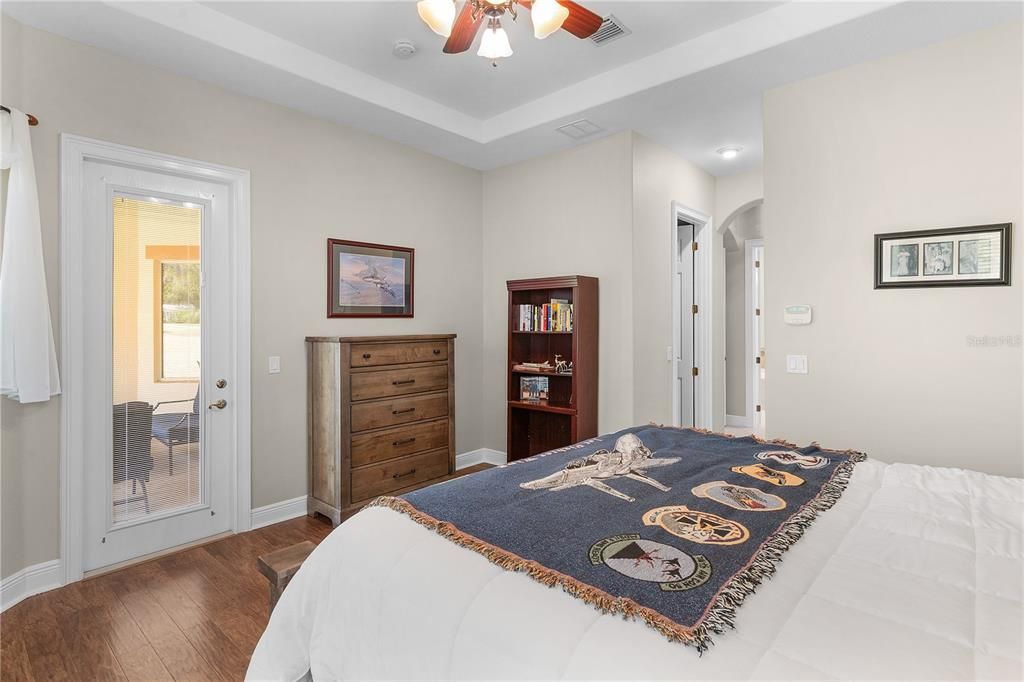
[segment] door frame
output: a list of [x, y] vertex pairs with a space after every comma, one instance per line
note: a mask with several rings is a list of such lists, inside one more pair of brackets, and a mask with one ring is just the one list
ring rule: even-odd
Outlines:
[[713, 401], [714, 369], [712, 352], [714, 317], [712, 283], [714, 232], [712, 217], [685, 205], [678, 201], [673, 201], [671, 205], [671, 246], [670, 250], [672, 286], [672, 355], [669, 374], [671, 388], [673, 425], [682, 426], [678, 376], [680, 369], [676, 360], [680, 356], [681, 342], [681, 300], [676, 263], [679, 249], [679, 221], [693, 225], [693, 238], [697, 245], [694, 261], [694, 297], [699, 310], [694, 320], [695, 358], [700, 372], [696, 378], [694, 427], [705, 429], [713, 429]]
[[83, 210], [85, 163], [91, 161], [220, 183], [228, 187], [231, 274], [233, 310], [232, 328], [234, 348], [234, 405], [231, 435], [235, 445], [230, 467], [232, 532], [249, 530], [251, 523], [251, 362], [250, 171], [145, 150], [70, 134], [62, 133], [60, 137], [60, 176], [61, 362], [63, 393], [61, 402], [60, 487], [60, 550], [64, 585], [83, 578], [83, 546], [84, 496], [83, 405], [86, 398], [82, 379], [83, 355], [82, 341], [84, 328], [82, 287], [84, 269], [81, 257], [86, 215]]
[[[760, 400], [757, 372], [760, 367], [754, 359], [758, 352], [757, 347], [757, 322], [755, 313], [758, 303], [753, 275], [754, 265], [754, 252], [755, 248], [761, 248], [763, 254], [764, 238], [745, 240], [744, 245], [745, 291], [745, 315], [746, 337], [745, 343], [746, 357], [744, 365], [745, 369], [747, 404], [746, 426], [757, 429], [757, 418], [756, 407]], [[762, 271], [760, 278], [762, 288], [764, 284]]]

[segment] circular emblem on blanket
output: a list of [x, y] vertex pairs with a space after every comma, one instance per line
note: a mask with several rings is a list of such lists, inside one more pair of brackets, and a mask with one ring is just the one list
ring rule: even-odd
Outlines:
[[692, 510], [683, 505], [657, 508], [644, 513], [643, 519], [644, 525], [658, 525], [668, 532], [681, 538], [702, 544], [721, 545], [730, 545], [742, 543], [749, 538], [749, 530], [740, 523], [707, 512]]
[[757, 479], [779, 486], [798, 486], [804, 484], [804, 479], [790, 473], [772, 469], [762, 464], [754, 464], [750, 465], [732, 467], [730, 470], [736, 473], [742, 473]]
[[798, 452], [778, 450], [779, 451], [766, 451], [755, 454], [755, 457], [760, 460], [772, 460], [784, 464], [794, 464], [804, 469], [815, 469], [824, 467], [829, 463], [829, 459], [821, 456], [803, 454]]
[[640, 534], [623, 534], [609, 537], [594, 544], [589, 551], [589, 558], [593, 565], [603, 564], [627, 577], [643, 581], [658, 583], [662, 591], [684, 591], [703, 585], [712, 575], [711, 563], [702, 555], [690, 555], [672, 546], [641, 538]]
[[785, 500], [776, 495], [764, 492], [755, 488], [731, 484], [724, 481], [714, 481], [692, 488], [692, 494], [698, 497], [710, 499], [738, 510], [763, 512], [774, 511], [783, 509], [787, 506]]

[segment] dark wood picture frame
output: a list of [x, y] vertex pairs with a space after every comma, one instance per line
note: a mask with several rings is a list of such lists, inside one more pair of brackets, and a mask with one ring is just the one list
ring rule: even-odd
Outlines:
[[[414, 248], [328, 238], [327, 243], [327, 318], [414, 317]], [[388, 306], [356, 305], [346, 305], [339, 301], [339, 285], [337, 263], [342, 253], [355, 254], [376, 257], [403, 258], [407, 264], [405, 281], [402, 285], [404, 290], [403, 305]]]
[[[995, 224], [874, 234], [874, 289], [937, 287], [991, 286], [1004, 286], [1010, 284], [1012, 223]], [[975, 278], [956, 278], [960, 265], [957, 257], [951, 265], [951, 273], [947, 276], [924, 272], [925, 251], [924, 247], [926, 239], [947, 237], [947, 241], [954, 241], [959, 255], [960, 241], [971, 241], [960, 238], [974, 234], [999, 232], [999, 271], [997, 277]], [[887, 242], [911, 239], [921, 240], [920, 247], [915, 266], [917, 272], [910, 277], [936, 277], [936, 279], [915, 279], [907, 281], [886, 281], [883, 270], [884, 252]]]

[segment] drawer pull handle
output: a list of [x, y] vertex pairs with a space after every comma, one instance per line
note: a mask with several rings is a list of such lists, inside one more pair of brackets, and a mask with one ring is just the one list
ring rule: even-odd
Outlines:
[[367, 359], [367, 360], [371, 358], [371, 354], [369, 353], [363, 353], [362, 356], [363, 359]]
[[404, 380], [396, 380], [392, 381], [392, 385], [398, 386], [399, 385], [403, 385], [414, 384], [416, 380], [414, 379], [408, 379]]
[[403, 439], [397, 440], [393, 442], [393, 446], [397, 447], [403, 445], [415, 442], [417, 437], [410, 437]]
[[401, 474], [394, 474], [392, 479], [398, 479], [410, 476], [416, 473], [416, 468], [411, 469], [411, 470]]
[[392, 413], [394, 415], [398, 415], [407, 413], [414, 412], [416, 408], [415, 407], [411, 407], [401, 410], [393, 410]]
[[439, 355], [441, 352], [441, 350], [439, 349], [434, 349], [433, 352], [434, 355]]

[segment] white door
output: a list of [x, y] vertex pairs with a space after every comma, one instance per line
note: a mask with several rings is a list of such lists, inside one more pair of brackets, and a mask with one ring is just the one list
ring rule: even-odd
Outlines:
[[679, 398], [678, 402], [679, 408], [678, 422], [680, 426], [694, 426], [696, 422], [695, 410], [696, 404], [694, 369], [697, 365], [695, 357], [695, 331], [694, 316], [698, 313], [695, 307], [694, 286], [695, 269], [693, 244], [694, 240], [694, 226], [687, 224], [680, 224], [678, 228], [678, 238], [676, 258], [676, 276], [680, 306], [679, 317], [680, 322], [679, 339], [675, 361]]
[[752, 362], [753, 382], [753, 399], [752, 426], [756, 434], [763, 435], [765, 427], [766, 393], [765, 383], [766, 375], [765, 332], [764, 249], [763, 245], [757, 245], [752, 248], [752, 267], [751, 272], [752, 298], [754, 305], [752, 324], [752, 347], [755, 355], [748, 360]]
[[84, 500], [83, 571], [93, 570], [231, 530], [231, 480], [235, 446], [231, 426], [234, 396], [231, 268], [227, 186], [221, 184], [86, 160], [83, 191], [84, 215], [82, 310]]

